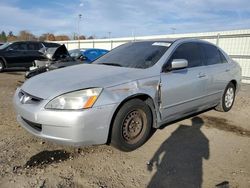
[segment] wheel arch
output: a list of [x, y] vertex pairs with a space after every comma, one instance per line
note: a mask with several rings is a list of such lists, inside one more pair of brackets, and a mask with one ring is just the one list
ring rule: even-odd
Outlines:
[[0, 56], [0, 60], [3, 62], [4, 66], [5, 69], [7, 67], [7, 63], [4, 57]]
[[237, 81], [233, 79], [233, 80], [230, 81], [230, 83], [232, 83], [235, 87], [236, 91], [237, 89]]
[[113, 124], [115, 117], [117, 113], [125, 103], [133, 99], [139, 99], [143, 101], [149, 106], [152, 115], [153, 121], [152, 119], [153, 125], [152, 123], [152, 128], [155, 128], [157, 125], [157, 115], [155, 106], [154, 101], [151, 96], [147, 95], [149, 94], [142, 93], [139, 93], [129, 96], [120, 102], [120, 103], [114, 112], [111, 119], [110, 123], [108, 136], [107, 143], [108, 144], [110, 143], [111, 139]]

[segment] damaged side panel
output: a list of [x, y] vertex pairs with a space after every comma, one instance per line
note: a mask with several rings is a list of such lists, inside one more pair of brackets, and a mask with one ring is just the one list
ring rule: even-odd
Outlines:
[[141, 95], [145, 95], [149, 96], [152, 100], [146, 101], [151, 108], [155, 120], [154, 127], [158, 127], [158, 125], [161, 121], [161, 117], [159, 112], [160, 100], [160, 81], [159, 76], [155, 76], [155, 77], [148, 78], [134, 81], [111, 87], [107, 88], [104, 89], [100, 98], [95, 105], [96, 107], [105, 105], [113, 103], [117, 103], [117, 107], [124, 101], [132, 97], [138, 96]]

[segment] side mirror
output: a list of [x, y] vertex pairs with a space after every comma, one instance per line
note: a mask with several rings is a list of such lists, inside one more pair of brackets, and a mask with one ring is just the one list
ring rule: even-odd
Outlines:
[[185, 59], [173, 59], [173, 61], [171, 63], [171, 70], [182, 69], [187, 67], [188, 65], [188, 61]]
[[13, 48], [9, 47], [8, 49], [7, 47], [7, 51], [13, 51]]
[[78, 58], [83, 61], [89, 60], [88, 59], [86, 56], [82, 55]]

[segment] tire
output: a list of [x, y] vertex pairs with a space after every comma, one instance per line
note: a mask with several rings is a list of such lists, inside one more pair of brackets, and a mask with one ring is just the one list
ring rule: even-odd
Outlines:
[[236, 89], [233, 83], [231, 81], [227, 86], [224, 92], [220, 102], [215, 108], [217, 111], [224, 112], [228, 112], [232, 107], [234, 103], [235, 99], [235, 91]]
[[122, 151], [131, 151], [136, 149], [144, 144], [148, 139], [150, 135], [153, 120], [152, 115], [150, 108], [146, 103], [139, 99], [132, 99], [124, 104], [119, 110], [117, 113], [113, 122], [112, 128], [111, 141], [111, 145], [118, 149]]
[[3, 62], [4, 61], [0, 60], [0, 72], [3, 72], [5, 67]]

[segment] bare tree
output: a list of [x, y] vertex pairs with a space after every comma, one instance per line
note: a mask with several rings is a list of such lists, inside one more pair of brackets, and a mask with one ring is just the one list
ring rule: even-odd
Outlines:
[[88, 39], [94, 39], [96, 37], [92, 36], [89, 36]]
[[25, 40], [23, 41], [32, 40], [37, 40], [37, 37], [36, 39], [35, 35], [28, 31], [24, 30], [22, 31], [20, 31], [18, 37], [19, 40]]
[[82, 35], [80, 37], [79, 35], [79, 40], [85, 40], [86, 38], [86, 36]]
[[66, 35], [57, 35], [56, 37], [55, 35], [55, 40], [58, 41], [66, 41], [71, 39]]
[[56, 39], [54, 35], [55, 34], [49, 33], [47, 37], [47, 40], [50, 41], [55, 41]]
[[7, 36], [7, 41], [10, 42], [18, 40], [17, 36], [14, 35], [12, 31], [11, 30]]

